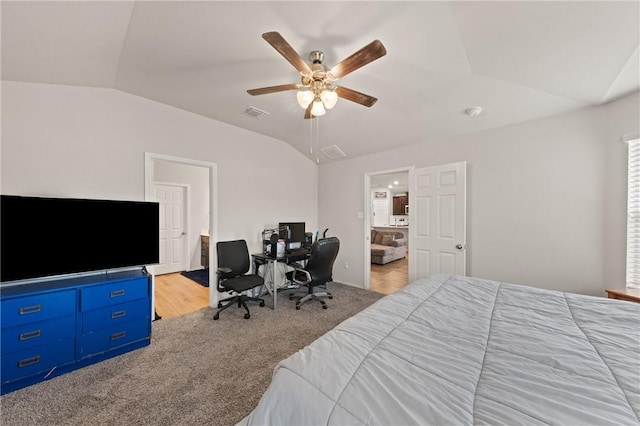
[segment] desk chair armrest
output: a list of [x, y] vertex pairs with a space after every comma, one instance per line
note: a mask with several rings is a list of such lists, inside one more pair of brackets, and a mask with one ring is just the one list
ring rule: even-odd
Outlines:
[[291, 268], [301, 270], [303, 269], [303, 267], [300, 263], [296, 262], [292, 262], [287, 265], [291, 267]]
[[[312, 280], [310, 273], [306, 270], [301, 267], [295, 267], [292, 276], [292, 281], [295, 282], [304, 284], [305, 283], [311, 282]], [[306, 281], [304, 283], [296, 280], [296, 276], [297, 272], [301, 272], [305, 274], [306, 277]]]
[[218, 267], [216, 271], [216, 272], [218, 275], [232, 272], [232, 269], [228, 267]]

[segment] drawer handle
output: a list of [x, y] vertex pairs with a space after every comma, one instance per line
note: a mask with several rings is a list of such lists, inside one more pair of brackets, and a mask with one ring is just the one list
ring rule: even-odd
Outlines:
[[25, 367], [39, 363], [41, 358], [40, 355], [38, 355], [33, 357], [24, 359], [19, 361], [18, 363], [18, 367], [21, 368]]
[[125, 295], [125, 290], [123, 289], [119, 290], [115, 290], [110, 292], [110, 297], [112, 298], [121, 296]]
[[121, 310], [123, 311], [119, 311], [111, 313], [111, 319], [114, 319], [126, 316], [126, 310]]
[[40, 329], [32, 331], [19, 334], [19, 340], [22, 341], [40, 337], [42, 334]]
[[26, 307], [23, 307], [19, 309], [19, 315], [23, 315], [40, 312], [41, 310], [41, 305], [39, 304], [37, 305], [30, 306]]
[[114, 341], [115, 340], [120, 339], [125, 337], [126, 335], [125, 331], [120, 331], [122, 332], [115, 333], [110, 336], [110, 340]]

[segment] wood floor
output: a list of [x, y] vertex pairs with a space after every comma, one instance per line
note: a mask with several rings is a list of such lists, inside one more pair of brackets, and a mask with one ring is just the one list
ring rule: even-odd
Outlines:
[[200, 285], [178, 273], [174, 273], [155, 276], [155, 309], [157, 314], [163, 318], [171, 318], [187, 314], [209, 306], [209, 288]]
[[[163, 318], [171, 318], [187, 314], [209, 306], [209, 288], [202, 286], [183, 276], [179, 272], [155, 276], [155, 308], [158, 315]], [[384, 294], [390, 294], [407, 285], [408, 281], [408, 259], [404, 258], [384, 265], [371, 265], [371, 290]]]
[[371, 264], [370, 285], [371, 290], [387, 295], [392, 293], [404, 287], [408, 284], [408, 257], [403, 258], [383, 265]]

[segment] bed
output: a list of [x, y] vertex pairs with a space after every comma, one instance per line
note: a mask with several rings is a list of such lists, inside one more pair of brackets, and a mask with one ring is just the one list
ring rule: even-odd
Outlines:
[[460, 425], [485, 424], [640, 425], [640, 304], [598, 297], [566, 293], [455, 275], [438, 275], [416, 281], [400, 291], [385, 297], [278, 364], [269, 387], [254, 410], [238, 424], [244, 425]]

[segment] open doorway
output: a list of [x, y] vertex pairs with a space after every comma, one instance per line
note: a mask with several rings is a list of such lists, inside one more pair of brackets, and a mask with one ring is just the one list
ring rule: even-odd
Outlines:
[[385, 294], [390, 294], [408, 285], [409, 265], [409, 190], [409, 168], [375, 172], [365, 174], [365, 204], [368, 208], [368, 217], [365, 217], [365, 233], [370, 237], [365, 239], [365, 283], [369, 284], [369, 289]]
[[210, 247], [215, 239], [216, 231], [216, 165], [212, 163], [150, 153], [145, 153], [145, 199], [160, 203], [160, 263], [148, 269], [153, 277], [153, 293], [152, 302], [155, 318], [169, 318], [183, 315], [217, 303], [217, 291], [208, 284], [212, 282], [211, 253]]

